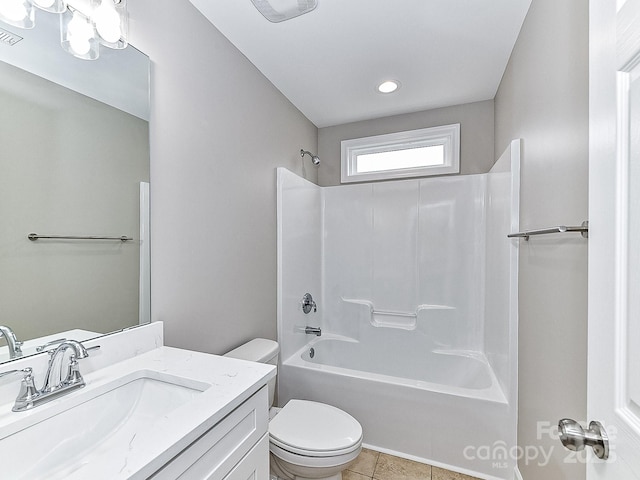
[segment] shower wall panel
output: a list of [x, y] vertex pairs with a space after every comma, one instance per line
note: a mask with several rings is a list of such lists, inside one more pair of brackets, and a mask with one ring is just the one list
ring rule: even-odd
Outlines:
[[[322, 307], [307, 314], [303, 313], [301, 301], [304, 293], [311, 293], [318, 305], [321, 305], [321, 271], [322, 245], [321, 188], [283, 168], [277, 168], [278, 194], [278, 281], [278, 334], [282, 357], [287, 358], [309, 341], [304, 333], [304, 326], [321, 326]], [[282, 318], [287, 318], [286, 324]]]
[[520, 140], [514, 140], [486, 176], [487, 181], [486, 196], [486, 258], [485, 285], [487, 285], [485, 301], [484, 344], [484, 352], [507, 398], [513, 405], [517, 370], [516, 346], [517, 342], [517, 302], [518, 256], [519, 240], [506, 238], [508, 233], [519, 231], [520, 149]]
[[413, 329], [427, 335], [437, 346], [458, 349], [482, 350], [484, 298], [484, 176], [463, 176], [334, 187], [324, 188], [324, 322], [330, 332], [356, 338], [364, 327]]

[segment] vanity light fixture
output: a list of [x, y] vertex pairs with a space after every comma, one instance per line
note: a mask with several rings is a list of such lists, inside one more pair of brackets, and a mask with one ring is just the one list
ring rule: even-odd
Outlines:
[[128, 46], [128, 16], [126, 0], [0, 0], [0, 20], [11, 25], [27, 29], [35, 27], [35, 9], [60, 15], [60, 30], [62, 47], [71, 54], [82, 59], [93, 60], [98, 59], [101, 45], [113, 49], [122, 49]]
[[65, 0], [31, 0], [32, 4], [36, 7], [42, 10], [52, 13], [61, 13], [65, 11], [67, 7]]
[[35, 25], [35, 10], [33, 5], [30, 0], [0, 0], [0, 20], [10, 25], [25, 29], [32, 29]]
[[3, 45], [13, 46], [22, 40], [24, 38], [6, 30], [0, 28], [0, 43], [5, 44]]
[[254, 5], [261, 14], [269, 21], [275, 23], [281, 22], [296, 17], [314, 10], [317, 6], [317, 0], [251, 0]]
[[86, 16], [78, 10], [68, 9], [60, 15], [60, 22], [61, 44], [64, 50], [78, 58], [89, 60], [96, 60], [99, 56], [99, 44], [96, 33], [96, 30], [90, 18]]
[[113, 49], [122, 49], [127, 47], [128, 43], [128, 18], [126, 0], [92, 0], [93, 7], [93, 12], [92, 19], [99, 37], [100, 44]]
[[401, 83], [396, 80], [387, 80], [378, 85], [376, 89], [379, 93], [387, 94], [395, 92], [399, 87]]

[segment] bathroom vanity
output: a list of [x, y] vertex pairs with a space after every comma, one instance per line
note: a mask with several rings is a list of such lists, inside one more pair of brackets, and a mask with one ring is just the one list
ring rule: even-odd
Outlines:
[[[96, 347], [81, 364], [85, 387], [24, 412], [12, 412], [11, 408], [20, 385], [20, 376], [0, 378], [0, 449], [3, 453], [3, 477], [15, 479], [206, 479], [269, 479], [267, 382], [276, 374], [272, 366], [162, 346], [162, 325], [157, 323], [85, 342], [87, 348]], [[3, 365], [0, 373], [13, 369], [32, 367], [37, 384], [41, 382], [48, 355], [37, 355]]]

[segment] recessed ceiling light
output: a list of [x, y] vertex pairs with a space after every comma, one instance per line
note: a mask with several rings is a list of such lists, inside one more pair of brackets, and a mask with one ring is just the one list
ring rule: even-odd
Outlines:
[[400, 84], [398, 81], [394, 80], [388, 80], [383, 82], [377, 86], [377, 91], [380, 93], [385, 93], [383, 94], [391, 93], [395, 91], [399, 88]]

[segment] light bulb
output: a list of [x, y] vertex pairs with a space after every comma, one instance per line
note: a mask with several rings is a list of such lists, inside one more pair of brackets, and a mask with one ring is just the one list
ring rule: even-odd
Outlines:
[[89, 21], [76, 11], [73, 13], [73, 17], [68, 26], [68, 35], [69, 45], [72, 50], [79, 55], [85, 55], [90, 51], [91, 47], [90, 41], [93, 36], [93, 30]]
[[399, 82], [398, 82], [394, 80], [388, 80], [378, 85], [377, 90], [381, 93], [391, 93], [395, 91], [399, 88]]
[[94, 11], [93, 19], [98, 33], [107, 43], [115, 43], [119, 41], [122, 35], [121, 24], [121, 20], [120, 16], [116, 10], [113, 0], [102, 0], [100, 6]]
[[52, 13], [61, 13], [65, 11], [67, 7], [67, 3], [66, 0], [28, 0], [32, 5], [42, 10]]
[[70, 47], [76, 54], [81, 55], [86, 55], [90, 50], [90, 43], [88, 40], [80, 38], [70, 37], [69, 43]]
[[2, 0], [0, 3], [0, 14], [5, 17], [9, 20], [15, 22], [19, 22], [24, 20], [28, 16], [28, 12], [25, 5], [24, 1], [20, 0]]

